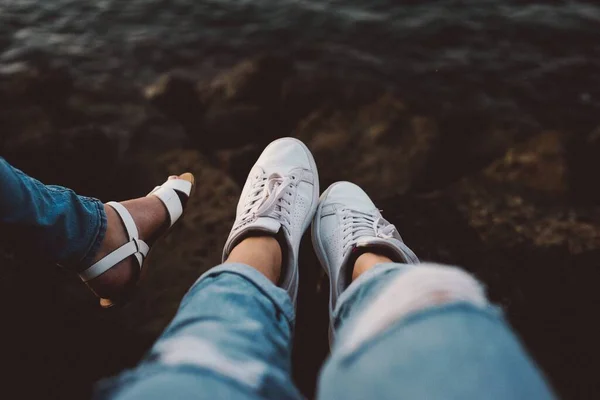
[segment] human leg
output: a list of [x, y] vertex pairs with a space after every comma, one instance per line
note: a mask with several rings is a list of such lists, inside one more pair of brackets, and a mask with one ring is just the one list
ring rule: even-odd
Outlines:
[[[79, 195], [65, 187], [44, 184], [10, 165], [0, 157], [0, 235], [7, 246], [23, 249], [41, 258], [61, 265], [79, 274], [89, 287], [101, 298], [118, 298], [128, 292], [139, 276], [140, 264], [134, 258], [135, 249], [113, 265], [106, 264], [109, 268], [91, 274], [90, 268], [131, 240], [130, 232], [134, 231], [137, 239], [150, 243], [173, 222], [165, 200], [153, 195], [125, 201], [115, 205], [111, 203], [103, 204], [100, 200]], [[164, 188], [163, 193], [179, 193], [181, 188], [187, 185], [180, 197], [184, 199], [188, 196], [193, 180], [192, 174], [184, 174], [178, 177], [172, 176], [163, 186], [171, 185], [179, 190], [170, 192]], [[128, 214], [132, 219], [128, 229], [121, 215]], [[108, 305], [110, 300], [103, 300]]]
[[184, 298], [174, 319], [138, 367], [116, 378], [100, 384], [97, 393], [98, 398], [124, 399], [143, 398], [268, 398], [281, 399], [301, 397], [291, 379], [291, 344], [294, 320], [294, 305], [298, 283], [298, 249], [302, 235], [310, 223], [318, 198], [318, 177], [312, 156], [303, 144], [294, 139], [280, 139], [267, 147], [251, 171], [241, 195], [234, 224], [223, 253], [224, 264], [210, 270], [201, 277]]
[[[552, 392], [539, 371], [497, 309], [489, 304], [482, 286], [471, 275], [457, 268], [430, 264], [420, 264], [404, 246], [400, 246], [393, 226], [381, 219], [376, 208], [360, 188], [350, 184], [341, 184], [322, 200], [315, 219], [321, 221], [313, 232], [320, 259], [331, 276], [335, 302], [332, 306], [332, 327], [336, 334], [331, 355], [323, 369], [319, 385], [319, 398], [376, 398], [380, 399], [393, 398], [462, 399], [481, 398], [506, 399], [554, 398]], [[347, 258], [335, 254], [343, 252], [344, 242], [349, 248]], [[344, 224], [350, 214], [355, 221]], [[340, 213], [344, 208], [355, 212]]]
[[276, 286], [264, 275], [249, 265], [240, 263], [226, 263], [209, 271], [196, 282], [185, 296], [175, 317], [139, 366], [113, 379], [100, 383], [95, 397], [101, 399], [163, 399], [168, 398], [187, 399], [257, 399], [261, 398], [288, 399], [302, 398], [291, 380], [291, 344], [294, 320], [294, 308], [286, 291]]

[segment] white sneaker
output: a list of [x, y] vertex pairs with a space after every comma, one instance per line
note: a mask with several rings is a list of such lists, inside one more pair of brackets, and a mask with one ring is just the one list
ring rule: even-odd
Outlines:
[[351, 281], [353, 254], [357, 249], [368, 247], [382, 249], [393, 259], [406, 263], [414, 264], [419, 262], [418, 258], [403, 242], [401, 237], [395, 227], [382, 217], [381, 213], [366, 193], [358, 186], [349, 182], [339, 182], [330, 186], [322, 195], [312, 226], [312, 237], [314, 249], [321, 264], [329, 276], [330, 284], [330, 315], [332, 315], [339, 295], [348, 287]]
[[245, 237], [252, 233], [261, 232], [273, 235], [282, 232], [287, 248], [282, 249], [284, 256], [282, 274], [279, 286], [288, 291], [295, 306], [297, 297], [299, 280], [298, 273], [298, 253], [301, 239], [312, 219], [318, 205], [319, 187], [318, 173], [314, 159], [308, 148], [299, 140], [292, 138], [283, 138], [273, 142], [267, 146], [251, 170], [242, 192], [237, 209], [236, 219], [223, 251], [223, 261], [225, 261], [235, 246]]

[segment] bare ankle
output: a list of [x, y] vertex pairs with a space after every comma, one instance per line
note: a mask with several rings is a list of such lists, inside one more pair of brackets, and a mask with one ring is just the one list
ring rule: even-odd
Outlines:
[[352, 282], [360, 276], [360, 275], [373, 267], [378, 264], [385, 263], [392, 263], [393, 261], [389, 258], [385, 256], [375, 253], [367, 252], [360, 255], [355, 261], [352, 276]]
[[244, 239], [234, 247], [226, 261], [228, 263], [242, 263], [250, 266], [256, 269], [277, 285], [281, 274], [282, 262], [282, 252], [280, 244], [275, 237], [269, 236], [252, 236]]
[[[151, 196], [122, 202], [134, 219], [141, 239], [145, 240], [159, 232], [168, 218], [166, 209], [157, 197]], [[97, 296], [107, 298], [116, 296], [125, 290], [138, 279], [139, 267], [133, 257], [129, 257], [94, 279], [86, 283]], [[104, 239], [93, 261], [95, 263], [123, 245], [129, 240], [126, 230], [121, 219], [112, 207], [105, 204], [104, 208], [107, 219], [107, 228]]]
[[[135, 277], [137, 272], [136, 267], [130, 259], [126, 259], [94, 279], [86, 283], [91, 290], [99, 297], [109, 298], [119, 294]], [[116, 212], [109, 206], [104, 206], [107, 219], [107, 230], [103, 241], [93, 261], [94, 263], [103, 258], [122, 245], [127, 242], [127, 235], [120, 219]]]

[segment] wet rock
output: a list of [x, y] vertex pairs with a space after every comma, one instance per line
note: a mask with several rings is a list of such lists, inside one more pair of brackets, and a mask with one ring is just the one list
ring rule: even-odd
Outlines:
[[5, 109], [11, 109], [26, 104], [34, 104], [46, 107], [49, 111], [55, 110], [64, 104], [72, 92], [74, 81], [67, 67], [46, 61], [35, 64], [31, 63], [19, 62], [8, 64], [0, 64], [0, 106]]
[[216, 149], [237, 147], [252, 143], [264, 144], [276, 137], [284, 135], [291, 130], [292, 122], [280, 117], [283, 111], [282, 100], [284, 81], [294, 73], [293, 65], [285, 59], [271, 56], [264, 56], [240, 64], [218, 75], [210, 81], [197, 84], [193, 81], [180, 75], [173, 74], [162, 78], [155, 84], [146, 89], [146, 97], [166, 115], [182, 124], [198, 148], [206, 153]]
[[362, 186], [371, 194], [378, 197], [407, 192], [415, 181], [420, 178], [424, 167], [435, 150], [439, 135], [435, 122], [422, 116], [411, 114], [404, 105], [389, 93], [371, 104], [346, 111], [329, 113], [317, 112], [305, 120], [298, 129], [297, 136], [311, 148], [319, 165], [321, 182], [324, 187], [338, 180], [350, 180]]
[[244, 103], [255, 104], [262, 107], [271, 106], [281, 98], [283, 83], [296, 72], [291, 61], [285, 58], [271, 55], [266, 55], [239, 64], [214, 78], [208, 85], [201, 85], [199, 89], [204, 102], [213, 105], [221, 104]]
[[255, 145], [248, 145], [240, 148], [228, 150], [223, 150], [217, 153], [217, 162], [221, 169], [227, 172], [238, 185], [243, 186], [247, 178], [248, 172], [252, 167], [264, 149]]
[[[270, 55], [264, 55], [239, 64], [218, 74], [211, 80], [196, 82], [191, 73], [173, 72], [164, 76], [145, 90], [146, 98], [168, 117], [182, 125], [197, 148], [209, 155], [218, 150], [254, 145], [262, 147], [275, 138], [291, 135], [308, 115], [319, 112], [325, 115], [334, 112], [353, 113], [363, 106], [372, 105], [369, 118], [373, 121], [387, 119], [386, 112], [396, 112], [390, 107], [376, 111], [378, 99], [385, 97], [385, 90], [371, 81], [359, 80], [351, 85], [333, 73], [302, 70], [288, 58]], [[401, 124], [378, 131], [375, 125], [369, 134], [373, 142], [381, 144], [394, 142], [397, 135], [387, 133], [412, 129], [405, 120], [405, 126]]]
[[597, 177], [600, 170], [600, 126], [587, 135], [580, 135], [574, 136], [568, 144], [568, 158], [570, 187], [573, 198], [577, 203], [587, 205], [600, 205], [600, 186], [597, 182]]
[[200, 126], [202, 122], [202, 118], [205, 110], [199, 98], [199, 94], [196, 88], [196, 83], [190, 77], [174, 72], [161, 77], [153, 84], [146, 88], [145, 95], [149, 101], [169, 118], [179, 123], [189, 131], [192, 132]]
[[9, 35], [4, 33], [5, 32], [0, 32], [0, 53], [4, 51], [10, 45], [11, 41], [11, 40]]
[[461, 96], [465, 93], [457, 93], [455, 101], [448, 102], [440, 108], [433, 108], [428, 104], [420, 104], [418, 110], [436, 120], [440, 131], [440, 139], [438, 149], [424, 173], [429, 179], [421, 181], [418, 185], [420, 191], [430, 191], [453, 183], [465, 175], [476, 172], [484, 168], [499, 157], [505, 154], [507, 150], [539, 133], [542, 129], [536, 119], [528, 115], [524, 115], [515, 104], [504, 104], [500, 107], [490, 107], [486, 100], [480, 96]]
[[[136, 89], [112, 85], [108, 81], [100, 85], [93, 81], [80, 82], [76, 85], [68, 70], [58, 67], [50, 61], [36, 66], [29, 63], [13, 64], [2, 69], [0, 75], [0, 126], [0, 155], [8, 159], [12, 164], [46, 183], [65, 185], [87, 195], [104, 197], [118, 194], [112, 181], [139, 144], [148, 145], [148, 134], [144, 135], [144, 128], [151, 133], [161, 128], [164, 137], [171, 128], [177, 132], [176, 124], [160, 121], [156, 124], [157, 113], [150, 109]], [[161, 151], [167, 149], [162, 145]]]
[[119, 160], [118, 143], [116, 139], [118, 132], [112, 132], [107, 128], [91, 126], [60, 130], [52, 130], [36, 129], [40, 126], [36, 124], [20, 135], [16, 135], [5, 142], [1, 155], [18, 168], [46, 183], [64, 185], [91, 196], [100, 194], [103, 188], [110, 186], [110, 180], [114, 178], [115, 168]]
[[484, 243], [494, 246], [512, 247], [521, 246], [542, 250], [553, 248], [564, 249], [570, 254], [575, 255], [600, 249], [600, 226], [599, 221], [590, 220], [587, 211], [573, 208], [566, 208], [554, 199], [549, 203], [542, 198], [504, 185], [492, 185], [489, 181], [472, 178], [463, 181], [455, 187], [456, 202], [460, 210], [464, 212], [469, 225], [475, 229]]
[[564, 146], [565, 136], [557, 132], [546, 132], [508, 150], [504, 157], [494, 162], [484, 171], [484, 175], [496, 181], [512, 184], [527, 188], [541, 190], [557, 196], [566, 193], [568, 185], [566, 152]]

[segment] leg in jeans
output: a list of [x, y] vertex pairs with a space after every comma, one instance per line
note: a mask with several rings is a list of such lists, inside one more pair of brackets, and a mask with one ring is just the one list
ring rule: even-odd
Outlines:
[[297, 399], [302, 398], [291, 379], [291, 344], [294, 320], [294, 308], [286, 291], [276, 286], [257, 270], [245, 264], [229, 263], [213, 269], [202, 276], [192, 287], [184, 298], [175, 318], [155, 344], [145, 360], [134, 370], [126, 372], [119, 377], [99, 384], [95, 398], [106, 399]]
[[424, 264], [416, 266], [388, 263], [375, 266], [356, 279], [342, 295], [333, 317], [337, 335], [331, 356], [323, 370], [319, 390], [320, 398], [327, 399], [399, 398], [426, 399], [554, 399], [551, 390], [498, 309], [488, 304], [481, 285], [467, 273], [457, 268]]
[[483, 287], [469, 274], [457, 268], [428, 264], [420, 264], [413, 252], [404, 244], [395, 226], [386, 221], [365, 192], [357, 186], [346, 182], [330, 186], [323, 196], [313, 224], [313, 238], [316, 252], [331, 281], [331, 319], [335, 337], [331, 355], [322, 371], [318, 388], [319, 399], [548, 399], [554, 396], [541, 374], [503, 318], [500, 311], [488, 303]]
[[193, 286], [183, 300], [174, 319], [138, 367], [116, 378], [100, 383], [96, 392], [96, 398], [125, 399], [294, 399], [302, 397], [291, 380], [291, 344], [294, 321], [294, 306], [299, 282], [297, 253], [302, 235], [309, 225], [318, 201], [318, 181], [312, 156], [306, 147], [297, 140], [287, 138], [275, 141], [266, 148], [252, 169], [242, 192], [234, 225], [225, 246], [223, 257], [225, 264], [208, 271]]
[[[111, 207], [107, 207], [99, 200], [79, 195], [67, 188], [43, 184], [8, 164], [4, 159], [0, 157], [0, 233], [3, 243], [19, 248], [24, 248], [31, 253], [74, 270], [80, 272], [129, 241], [128, 237], [120, 218]], [[139, 237], [144, 240], [152, 239], [168, 225], [167, 210], [155, 195], [126, 201], [121, 203], [130, 213], [139, 231]], [[118, 296], [129, 289], [137, 279], [139, 268], [131, 256], [96, 278], [86, 283], [99, 297], [109, 297]], [[182, 177], [173, 176], [168, 179], [177, 179]]]
[[16, 243], [26, 243], [28, 250], [54, 262], [66, 265], [89, 265], [100, 247], [106, 231], [107, 220], [103, 205], [99, 200], [77, 195], [65, 187], [45, 185], [9, 165], [4, 159], [0, 157], [0, 235]]

